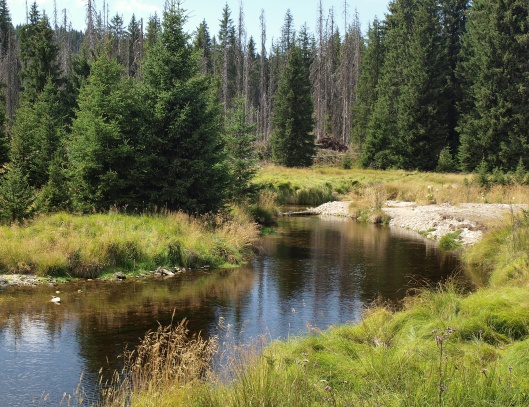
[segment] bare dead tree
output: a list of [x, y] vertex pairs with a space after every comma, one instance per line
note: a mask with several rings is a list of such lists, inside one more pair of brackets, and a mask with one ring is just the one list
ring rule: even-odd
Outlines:
[[244, 66], [246, 50], [246, 31], [244, 19], [244, 13], [243, 4], [242, 0], [241, 0], [239, 4], [239, 12], [237, 32], [236, 47], [235, 52], [236, 74], [236, 93], [240, 98], [245, 91], [245, 85], [246, 80], [245, 75], [247, 73]]
[[268, 68], [266, 46], [266, 23], [264, 11], [262, 8], [260, 17], [261, 39], [260, 68], [259, 90], [260, 98], [260, 102], [258, 112], [258, 131], [264, 141], [268, 141], [269, 131], [269, 122], [268, 91], [267, 74]]
[[325, 77], [324, 79], [326, 40], [323, 25], [324, 17], [323, 12], [322, 1], [320, 0], [318, 7], [317, 36], [317, 46], [315, 50], [316, 55], [314, 56], [310, 74], [313, 91], [313, 97], [315, 112], [315, 132], [316, 138], [322, 138], [325, 134], [325, 120], [326, 114], [325, 91]]
[[59, 61], [59, 66], [61, 71], [64, 76], [68, 76], [71, 72], [72, 62], [72, 53], [73, 53], [71, 41], [71, 36], [68, 34], [71, 29], [71, 24], [69, 24], [67, 14], [67, 10], [63, 8], [63, 18], [62, 24], [58, 31], [59, 33], [58, 37], [59, 53], [58, 57]]
[[96, 13], [95, 0], [87, 0], [86, 11], [86, 22], [87, 26], [85, 36], [87, 44], [88, 50], [94, 53], [96, 48], [97, 38], [95, 26], [94, 21], [96, 18]]

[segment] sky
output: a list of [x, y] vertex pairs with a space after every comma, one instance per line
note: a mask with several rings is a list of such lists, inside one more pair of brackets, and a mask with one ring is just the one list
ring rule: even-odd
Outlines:
[[[271, 38], [279, 38], [286, 11], [290, 9], [294, 19], [294, 24], [297, 30], [306, 22], [310, 32], [315, 32], [319, 0], [270, 0], [264, 1], [242, 0], [247, 34], [254, 36], [255, 40], [259, 43], [260, 30], [259, 16], [264, 8], [267, 32], [267, 43], [270, 44]], [[206, 20], [211, 36], [217, 35], [222, 11], [226, 2], [231, 10], [234, 23], [238, 21], [240, 0], [184, 0], [182, 4], [189, 17], [186, 27], [189, 33], [193, 32], [202, 20]], [[110, 18], [117, 13], [123, 17], [125, 26], [127, 26], [133, 13], [137, 19], [143, 18], [145, 21], [156, 12], [161, 17], [165, 0], [107, 0]], [[63, 9], [67, 9], [67, 16], [75, 29], [84, 30], [85, 26], [85, 7], [88, 0], [36, 0], [40, 11], [45, 10], [53, 23], [54, 1], [59, 15], [58, 20], [62, 22]], [[349, 10], [350, 20], [356, 8], [359, 15], [362, 31], [366, 31], [368, 24], [376, 16], [382, 20], [390, 0], [347, 0]], [[26, 0], [6, 0], [14, 25], [25, 23], [26, 13]], [[321, 0], [324, 12], [328, 14], [329, 9], [333, 8], [336, 19], [342, 33], [344, 24], [344, 0]], [[102, 9], [104, 0], [94, 0], [98, 10]], [[27, 0], [28, 7], [32, 4], [34, 0]]]

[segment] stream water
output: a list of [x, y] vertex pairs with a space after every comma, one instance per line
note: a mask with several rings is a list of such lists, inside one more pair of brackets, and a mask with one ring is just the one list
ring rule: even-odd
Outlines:
[[[403, 298], [409, 289], [437, 282], [457, 272], [461, 264], [455, 256], [439, 251], [436, 244], [402, 230], [356, 223], [347, 219], [310, 217], [306, 218], [282, 218], [276, 234], [262, 238], [263, 253], [248, 265], [235, 270], [194, 271], [166, 279], [128, 279], [123, 282], [80, 281], [56, 287], [10, 288], [0, 293], [0, 406], [49, 406], [68, 405], [68, 395], [75, 396], [79, 385], [88, 397], [96, 393], [100, 368], [110, 371], [121, 368], [122, 359], [118, 358], [126, 346], [133, 347], [148, 329], [157, 329], [158, 323], [168, 324], [175, 312], [175, 321], [187, 317], [190, 330], [207, 335], [219, 334], [230, 341], [247, 342], [263, 334], [274, 339], [303, 334], [309, 325], [323, 329], [333, 324], [358, 322], [363, 308], [377, 298], [395, 301]], [[61, 306], [50, 302], [50, 296], [60, 290]], [[219, 333], [219, 320], [223, 320], [224, 330]]]

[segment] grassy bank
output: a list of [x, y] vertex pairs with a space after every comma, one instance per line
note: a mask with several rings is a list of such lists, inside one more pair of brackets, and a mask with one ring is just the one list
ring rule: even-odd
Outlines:
[[0, 227], [0, 273], [33, 273], [43, 276], [96, 277], [115, 271], [144, 272], [160, 266], [169, 267], [177, 266], [194, 268], [204, 266], [218, 267], [227, 264], [236, 265], [241, 263], [257, 238], [258, 230], [248, 217], [240, 216], [238, 220], [213, 217], [197, 219], [181, 213], [135, 216], [113, 213], [82, 216], [60, 213], [35, 218], [26, 224]]
[[455, 174], [408, 172], [400, 170], [384, 171], [357, 169], [346, 170], [332, 167], [318, 167], [291, 169], [270, 165], [262, 168], [253, 182], [276, 193], [278, 202], [282, 204], [317, 205], [337, 199], [347, 199], [373, 206], [377, 205], [373, 200], [392, 199], [416, 202], [421, 204], [450, 202], [454, 204], [464, 202], [495, 203], [525, 203], [529, 192], [529, 186], [505, 181], [501, 183], [485, 182], [476, 174]]
[[[485, 239], [464, 253], [464, 261], [477, 270], [487, 282], [485, 287], [469, 294], [462, 291], [452, 283], [426, 290], [407, 298], [398, 310], [379, 305], [367, 309], [361, 324], [338, 326], [322, 332], [312, 329], [307, 336], [283, 342], [272, 343], [261, 352], [261, 344], [255, 343], [251, 349], [235, 350], [235, 357], [223, 364], [222, 377], [205, 368], [203, 363], [211, 354], [200, 351], [194, 360], [202, 369], [193, 374], [152, 375], [143, 382], [139, 381], [108, 398], [106, 405], [122, 405], [125, 398], [134, 406], [172, 406], [183, 405], [206, 406], [352, 406], [529, 406], [529, 288], [529, 265], [527, 251], [529, 244], [529, 215], [524, 214], [501, 228], [490, 232]], [[216, 349], [216, 340], [206, 345]], [[172, 367], [171, 371], [183, 372]]]

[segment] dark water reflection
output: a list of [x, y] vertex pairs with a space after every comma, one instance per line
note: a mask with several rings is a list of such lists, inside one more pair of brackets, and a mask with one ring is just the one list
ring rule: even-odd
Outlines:
[[380, 296], [388, 300], [398, 300], [404, 297], [408, 289], [427, 282], [436, 282], [455, 272], [460, 264], [455, 257], [438, 251], [435, 244], [402, 231], [354, 223], [348, 220], [309, 218], [289, 218], [282, 220], [278, 234], [263, 239], [264, 254], [244, 268], [228, 271], [196, 272], [165, 280], [128, 280], [124, 283], [80, 282], [59, 287], [62, 304], [56, 305], [48, 301], [57, 288], [11, 289], [0, 293], [0, 406], [59, 405], [64, 393], [74, 394], [83, 373], [82, 386], [87, 394], [92, 394], [97, 385], [100, 367], [110, 371], [120, 368], [120, 355], [125, 346], [133, 347], [147, 330], [170, 322], [174, 311], [176, 320], [188, 317], [190, 329], [208, 335], [218, 334], [218, 323], [221, 318], [234, 341], [248, 341], [264, 333], [273, 339], [305, 332], [307, 324], [321, 328], [334, 324], [359, 321], [364, 306]]

